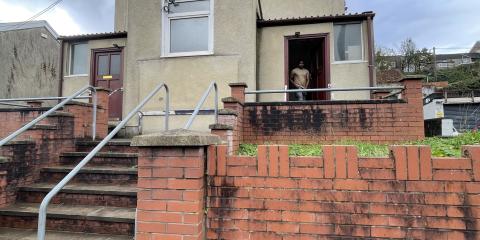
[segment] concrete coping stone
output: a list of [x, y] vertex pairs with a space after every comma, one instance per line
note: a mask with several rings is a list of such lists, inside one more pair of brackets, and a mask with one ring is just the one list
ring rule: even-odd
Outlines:
[[142, 147], [151, 147], [155, 146], [162, 147], [178, 147], [182, 146], [186, 147], [191, 146], [205, 146], [219, 144], [222, 142], [218, 136], [206, 132], [202, 132], [182, 129], [176, 129], [162, 132], [144, 135], [137, 136], [133, 138], [131, 146]]
[[232, 130], [234, 129], [233, 126], [228, 125], [224, 124], [213, 124], [209, 126], [209, 129], [214, 130]]
[[218, 113], [220, 115], [231, 115], [238, 116], [238, 114], [235, 110], [229, 109], [220, 109]]
[[242, 82], [237, 82], [239, 83], [230, 83], [229, 86], [232, 87], [243, 87], [248, 88], [248, 85], [246, 83]]
[[243, 105], [239, 100], [233, 97], [225, 97], [227, 98], [223, 98], [220, 100], [224, 103], [238, 103]]

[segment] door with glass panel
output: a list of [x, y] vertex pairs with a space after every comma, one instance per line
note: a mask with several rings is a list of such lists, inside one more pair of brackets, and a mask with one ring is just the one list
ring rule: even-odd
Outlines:
[[108, 50], [94, 50], [93, 54], [94, 60], [94, 66], [93, 68], [94, 74], [92, 74], [93, 78], [93, 82], [94, 86], [98, 87], [102, 87], [108, 89], [113, 93], [109, 99], [109, 120], [122, 120], [123, 86], [123, 58], [122, 51], [117, 49], [111, 49], [113, 50], [106, 49]]

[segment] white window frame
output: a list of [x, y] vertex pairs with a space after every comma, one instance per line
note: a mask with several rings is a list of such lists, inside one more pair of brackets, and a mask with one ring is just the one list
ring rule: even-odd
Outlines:
[[73, 74], [72, 64], [74, 55], [73, 57], [74, 52], [73, 49], [75, 45], [78, 45], [83, 44], [87, 45], [87, 50], [88, 48], [88, 42], [73, 42], [75, 43], [71, 43], [69, 47], [69, 57], [67, 62], [68, 72], [67, 70], [68, 74], [66, 77], [86, 76], [90, 75], [89, 74], [89, 70], [88, 55], [88, 51], [87, 54], [87, 61], [86, 65], [87, 65], [86, 73], [78, 74]]
[[[191, 12], [177, 13], [171, 14], [164, 11], [166, 5], [166, 1], [162, 0], [162, 10], [161, 8], [162, 16], [162, 52], [161, 57], [175, 57], [192, 56], [213, 55], [214, 41], [214, 0], [210, 0], [210, 7], [209, 11], [201, 11]], [[181, 52], [175, 53], [170, 52], [171, 46], [170, 41], [171, 23], [170, 25], [171, 20], [191, 18], [199, 18], [201, 17], [208, 17], [209, 21], [208, 46], [208, 50], [204, 51]], [[177, 3], [188, 2], [192, 2], [197, 0], [176, 0]]]
[[[363, 63], [368, 62], [365, 60], [364, 31], [364, 26], [363, 22], [348, 22], [346, 23], [333, 23], [333, 36], [334, 34], [333, 41], [334, 49], [333, 60], [334, 60], [332, 64], [342, 64], [359, 63]], [[348, 25], [350, 24], [356, 24], [360, 25], [360, 30], [361, 46], [362, 56], [360, 60], [343, 60], [343, 61], [335, 59], [336, 43], [335, 39], [336, 35], [335, 30], [335, 25]]]

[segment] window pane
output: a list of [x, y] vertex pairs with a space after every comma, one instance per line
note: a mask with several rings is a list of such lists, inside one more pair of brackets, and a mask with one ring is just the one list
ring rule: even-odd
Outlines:
[[335, 61], [343, 61], [362, 60], [362, 49], [361, 28], [361, 24], [345, 24], [341, 25], [334, 25], [335, 43]]
[[74, 44], [76, 45], [72, 45], [71, 52], [71, 65], [70, 74], [74, 75], [81, 74], [87, 74], [87, 64], [88, 60], [87, 59], [88, 49], [87, 44]]
[[210, 1], [208, 0], [196, 0], [198, 1], [182, 2], [178, 2], [177, 1], [176, 6], [172, 4], [169, 5], [170, 13], [181, 13], [188, 12], [205, 11], [209, 11], [210, 9]]
[[170, 41], [170, 53], [187, 52], [204, 51], [208, 51], [208, 45], [209, 33], [208, 29], [209, 25], [208, 17], [200, 17], [196, 18], [176, 19], [170, 21], [171, 26]]
[[108, 75], [109, 73], [109, 56], [107, 55], [101, 55], [98, 57], [97, 70], [97, 75], [99, 76]]
[[120, 55], [111, 55], [110, 72], [111, 75], [118, 75], [120, 74], [121, 66], [121, 59]]

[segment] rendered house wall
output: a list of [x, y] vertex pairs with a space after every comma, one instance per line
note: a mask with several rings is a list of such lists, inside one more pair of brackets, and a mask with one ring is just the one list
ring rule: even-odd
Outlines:
[[[126, 38], [119, 38], [115, 39], [104, 39], [100, 40], [78, 41], [80, 42], [84, 42], [88, 44], [87, 63], [87, 73], [78, 75], [71, 75], [70, 72], [71, 50], [71, 45], [78, 42], [75, 41], [71, 42], [64, 42], [63, 51], [64, 55], [63, 64], [63, 70], [64, 74], [63, 79], [63, 88], [62, 92], [63, 96], [69, 96], [83, 87], [91, 84], [91, 78], [90, 73], [92, 60], [91, 51], [95, 49], [108, 48], [112, 48], [114, 43], [120, 46], [126, 46], [127, 41]], [[124, 82], [126, 81], [125, 68], [124, 66]], [[126, 56], [124, 53], [124, 59]]]
[[58, 76], [59, 72], [58, 65], [59, 44], [46, 28], [35, 28], [29, 29], [0, 32], [0, 73], [0, 98], [30, 97], [51, 96], [58, 96]]
[[[243, 81], [248, 82], [252, 90], [256, 88], [255, 80], [256, 70], [256, 0], [232, 0], [226, 1], [214, 0], [214, 54], [206, 56], [176, 57], [164, 57], [162, 51], [162, 0], [154, 1], [142, 1], [140, 5], [137, 1], [129, 1], [128, 10], [128, 43], [126, 65], [127, 81], [124, 82], [125, 92], [124, 115], [136, 105], [151, 91], [152, 87], [162, 82], [168, 83], [172, 94], [171, 105], [172, 109], [194, 108], [211, 81], [216, 81], [219, 85], [220, 97], [227, 97], [229, 92], [228, 83]], [[146, 121], [144, 129], [148, 132], [158, 128], [158, 121], [163, 121], [163, 117], [151, 117], [152, 125]], [[158, 110], [163, 109], [164, 102], [160, 101], [153, 101], [145, 108]], [[186, 120], [172, 117], [172, 128], [183, 126]], [[203, 130], [213, 121], [204, 121], [200, 118], [196, 120]], [[213, 108], [213, 103], [210, 99], [205, 108]], [[130, 126], [136, 125], [136, 121], [131, 121]]]

